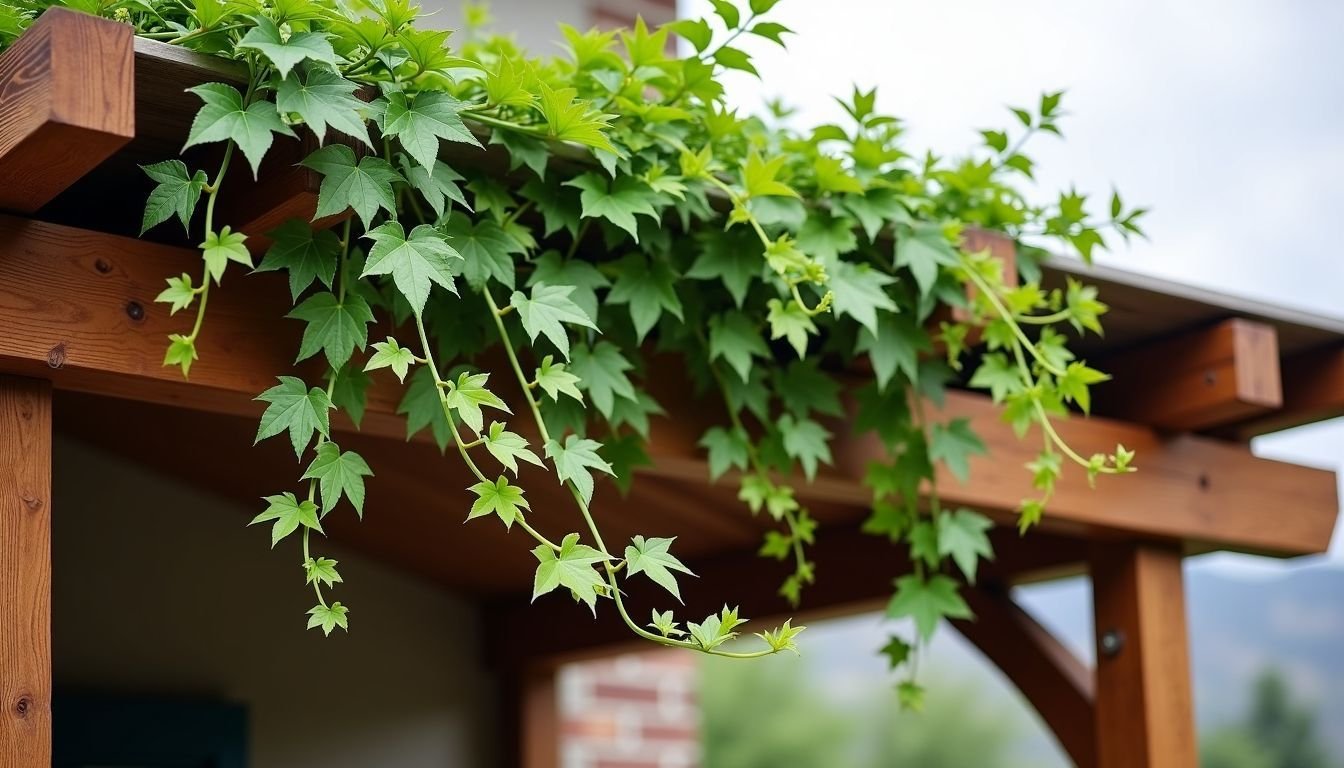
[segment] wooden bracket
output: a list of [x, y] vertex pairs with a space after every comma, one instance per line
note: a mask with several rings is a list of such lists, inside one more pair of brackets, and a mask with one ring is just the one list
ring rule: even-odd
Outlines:
[[52, 423], [50, 383], [39, 380], [0, 376], [0, 764], [9, 768], [46, 768], [51, 765], [51, 702], [52, 680], [51, 653], [51, 561], [50, 552]]
[[1278, 410], [1236, 425], [1231, 431], [1238, 439], [1247, 440], [1254, 436], [1338, 417], [1344, 415], [1344, 347], [1331, 345], [1289, 356], [1282, 361], [1283, 384], [1282, 407]]
[[1241, 319], [1231, 319], [1201, 330], [1189, 332], [1100, 360], [1098, 365], [1113, 376], [1112, 382], [1096, 387], [1094, 412], [1173, 431], [1196, 431], [1212, 429], [1278, 408], [1283, 402], [1276, 330], [1269, 324]]
[[0, 209], [29, 213], [36, 211], [132, 139], [135, 133], [133, 32], [130, 26], [55, 6], [44, 13], [0, 58]]

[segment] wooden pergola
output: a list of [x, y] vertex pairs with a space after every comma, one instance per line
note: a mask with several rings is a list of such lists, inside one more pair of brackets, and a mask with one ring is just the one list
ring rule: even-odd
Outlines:
[[[1338, 513], [1335, 473], [1254, 457], [1246, 446], [1250, 436], [1344, 414], [1344, 323], [1102, 269], [1053, 260], [1044, 266], [1047, 287], [1081, 274], [1111, 306], [1105, 338], [1080, 341], [1079, 351], [1116, 378], [1097, 391], [1096, 418], [1065, 421], [1060, 432], [1085, 455], [1123, 444], [1138, 451], [1139, 472], [1089, 487], [1081, 471], [1065, 473], [1040, 529], [1020, 538], [1013, 529], [1014, 507], [1031, 489], [1023, 464], [1035, 457], [982, 394], [955, 391], [939, 406], [944, 417], [968, 417], [991, 451], [972, 460], [970, 482], [939, 476], [943, 502], [982, 510], [1004, 525], [993, 534], [997, 558], [966, 596], [978, 618], [955, 626], [1020, 688], [1078, 766], [1191, 767], [1197, 763], [1181, 564], [1186, 555], [1222, 549], [1285, 557], [1325, 551]], [[226, 64], [132, 36], [128, 26], [52, 9], [0, 61], [0, 263], [0, 764], [18, 768], [51, 764], [50, 541], [53, 430], [67, 432], [218, 493], [248, 501], [293, 483], [296, 475], [287, 444], [251, 445], [260, 405], [252, 399], [283, 372], [316, 380], [319, 370], [292, 364], [299, 331], [277, 323], [291, 305], [283, 277], [234, 278], [215, 296], [190, 381], [161, 364], [165, 336], [181, 325], [153, 300], [167, 277], [195, 267], [199, 253], [186, 242], [137, 240], [126, 225], [138, 221], [145, 190], [135, 164], [176, 157], [195, 106], [185, 87], [235, 75]], [[425, 440], [406, 441], [395, 388], [375, 388], [361, 428], [338, 422], [342, 445], [358, 449], [374, 467], [367, 520], [333, 516], [326, 527], [334, 539], [476, 602], [489, 627], [488, 655], [521, 728], [510, 763], [535, 768], [557, 765], [554, 672], [565, 661], [624, 650], [634, 642], [608, 609], [594, 621], [563, 599], [528, 602], [532, 559], [522, 541], [497, 526], [460, 524], [467, 473]], [[903, 551], [858, 530], [870, 498], [860, 482], [866, 463], [883, 449], [873, 440], [838, 437], [834, 465], [797, 490], [822, 524], [813, 553], [819, 578], [795, 614], [775, 594], [775, 580], [742, 581], [767, 523], [740, 508], [732, 476], [711, 485], [697, 439], [709, 422], [696, 402], [671, 392], [659, 397], [670, 413], [654, 424], [651, 459], [625, 500], [612, 488], [599, 488], [595, 512], [612, 536], [676, 535], [680, 552], [700, 578], [682, 586], [689, 616], [710, 611], [727, 595], [755, 620], [794, 614], [802, 618], [867, 609], [889, 596], [890, 580], [906, 568]], [[1091, 574], [1098, 641], [1096, 668], [1089, 668], [1011, 600], [1014, 584], [1079, 572]], [[272, 151], [270, 184], [235, 184], [223, 218], [257, 240], [280, 220], [313, 212], [317, 179], [292, 165], [304, 148], [290, 141]], [[529, 488], [539, 528], [573, 529], [560, 489], [538, 479]], [[438, 557], [440, 542], [471, 541], [454, 561]], [[632, 586], [630, 603], [646, 612], [655, 593]], [[541, 636], [523, 627], [547, 622], [570, 629]], [[499, 163], [484, 152], [470, 163]], [[214, 461], [196, 461], [206, 444]]]

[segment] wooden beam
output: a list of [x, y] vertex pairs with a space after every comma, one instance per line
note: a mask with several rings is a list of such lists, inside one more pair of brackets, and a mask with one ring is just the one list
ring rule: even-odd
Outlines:
[[134, 99], [133, 34], [131, 26], [58, 7], [48, 9], [0, 58], [0, 209], [30, 213], [36, 211], [134, 137]]
[[1181, 553], [1173, 547], [1148, 544], [1119, 543], [1096, 546], [1091, 559], [1097, 650], [1095, 726], [1098, 768], [1188, 768], [1198, 763], [1189, 660]]
[[1096, 387], [1094, 412], [1173, 431], [1197, 431], [1215, 428], [1276, 409], [1283, 404], [1277, 336], [1271, 324], [1233, 318], [1208, 327], [1101, 359], [1099, 366], [1114, 376], [1111, 382]]
[[1344, 347], [1334, 344], [1290, 356], [1282, 361], [1283, 395], [1282, 407], [1278, 410], [1239, 424], [1231, 429], [1232, 436], [1244, 440], [1259, 435], [1344, 416]]
[[47, 768], [51, 763], [51, 703], [52, 681], [51, 654], [51, 564], [50, 541], [51, 511], [51, 386], [45, 381], [0, 376], [0, 763], [8, 768]]
[[[49, 377], [57, 388], [240, 415], [260, 414], [253, 397], [274, 383], [274, 375], [291, 373], [301, 324], [278, 322], [291, 305], [283, 277], [271, 274], [233, 278], [211, 296], [209, 325], [197, 345], [201, 354], [188, 381], [161, 363], [166, 334], [183, 329], [183, 321], [152, 301], [165, 279], [198, 259], [193, 251], [0, 215], [0, 372]], [[1100, 418], [1067, 420], [1057, 425], [1061, 434], [1083, 454], [1113, 451], [1118, 442], [1138, 451], [1136, 474], [1100, 478], [1098, 492], [1089, 487], [1082, 470], [1064, 472], [1043, 526], [1070, 536], [1154, 536], [1200, 546], [1284, 555], [1320, 552], [1327, 548], [1338, 511], [1334, 473], [1254, 457], [1242, 446], [1196, 436], [1169, 437], [1148, 427]], [[1023, 465], [1035, 458], [1037, 440], [1019, 440], [985, 396], [951, 391], [941, 407], [930, 404], [931, 419], [966, 418], [989, 447], [988, 455], [971, 458], [971, 481], [964, 485], [940, 467], [940, 489], [944, 503], [982, 509], [1007, 522], [1020, 499], [1035, 495]], [[696, 443], [717, 416], [680, 392], [670, 394], [654, 392], [675, 416], [656, 420], [650, 452], [655, 464], [643, 474], [700, 485], [709, 477], [703, 453]], [[836, 463], [797, 490], [802, 499], [866, 509], [871, 495], [861, 484], [869, 462], [887, 454], [875, 436], [837, 439], [832, 447]], [[394, 412], [400, 393], [394, 386], [373, 389], [362, 432], [403, 438], [405, 424]], [[679, 376], [650, 376], [650, 385], [681, 389]], [[1263, 525], [1264, 508], [1292, 509], [1272, 526]], [[300, 368], [296, 373], [317, 381], [318, 367]], [[843, 436], [852, 430], [838, 422], [831, 430]]]
[[521, 707], [519, 714], [520, 726], [521, 768], [558, 768], [560, 764], [560, 727], [558, 675], [555, 669], [542, 668], [529, 670], [522, 675], [519, 692]]
[[974, 620], [954, 620], [951, 624], [1012, 682], [1035, 708], [1074, 763], [1081, 768], [1096, 768], [1096, 740], [1093, 728], [1095, 683], [1092, 670], [1029, 614], [1014, 602], [1005, 590], [982, 581], [983, 586], [963, 587], [962, 593], [975, 616]]

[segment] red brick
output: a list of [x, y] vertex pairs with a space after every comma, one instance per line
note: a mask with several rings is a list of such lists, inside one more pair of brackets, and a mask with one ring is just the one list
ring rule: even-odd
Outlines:
[[598, 681], [594, 687], [594, 696], [598, 699], [610, 699], [626, 701], [633, 701], [656, 702], [659, 697], [659, 692], [656, 688], [644, 687], [634, 685], [620, 684]]

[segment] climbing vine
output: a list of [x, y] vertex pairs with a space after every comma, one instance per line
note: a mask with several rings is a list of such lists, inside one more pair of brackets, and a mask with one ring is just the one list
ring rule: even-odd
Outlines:
[[[646, 577], [680, 600], [678, 580], [691, 575], [666, 537], [607, 542], [589, 509], [601, 475], [627, 489], [660, 406], [646, 384], [654, 355], [678, 356], [686, 387], [722, 403], [717, 424], [701, 437], [712, 481], [732, 472], [745, 510], [774, 520], [760, 554], [782, 563], [780, 593], [797, 605], [819, 575], [808, 556], [818, 528], [797, 490], [832, 462], [830, 425], [853, 401], [857, 429], [874, 433], [887, 453], [867, 470], [873, 505], [864, 529], [908, 551], [913, 571], [898, 577], [887, 615], [914, 620], [913, 636], [893, 636], [883, 652], [908, 670], [940, 619], [970, 616], [958, 590], [992, 554], [985, 515], [940, 504], [935, 466], [966, 481], [971, 456], [987, 450], [965, 419], [937, 420], [925, 411], [952, 385], [986, 390], [1019, 435], [1040, 433], [1040, 455], [1026, 467], [1039, 494], [1021, 501], [1019, 522], [1024, 535], [1041, 517], [1065, 467], [1090, 477], [1132, 471], [1130, 450], [1083, 457], [1060, 437], [1054, 422], [1090, 407], [1089, 387], [1107, 378], [1068, 350], [1071, 335], [1099, 331], [1105, 307], [1090, 286], [1042, 289], [1037, 264], [1044, 246], [1069, 248], [1086, 260], [1112, 236], [1139, 235], [1141, 214], [1115, 195], [1098, 215], [1087, 198], [1070, 190], [1042, 205], [1021, 190], [1034, 171], [1024, 147], [1039, 134], [1059, 134], [1060, 93], [1046, 93], [1032, 109], [1013, 109], [1014, 128], [982, 131], [983, 143], [958, 159], [915, 153], [903, 143], [901, 122], [876, 110], [876, 93], [856, 90], [843, 102], [846, 121], [798, 131], [776, 115], [747, 117], [727, 108], [718, 75], [726, 69], [753, 73], [752, 45], [784, 45], [792, 31], [769, 18], [776, 0], [714, 0], [712, 17], [615, 31], [562, 29], [565, 53], [536, 59], [487, 29], [485, 10], [472, 6], [459, 33], [420, 28], [410, 0], [68, 0], [63, 4], [130, 24], [144, 37], [241, 62], [240, 82], [210, 82], [190, 89], [200, 102], [185, 147], [221, 145], [217, 167], [194, 169], [174, 158], [143, 167], [155, 186], [145, 206], [142, 233], [176, 220], [202, 252], [199, 272], [170, 277], [158, 300], [188, 317], [168, 342], [164, 363], [191, 375], [213, 290], [247, 290], [244, 272], [285, 271], [294, 304], [284, 321], [304, 324], [297, 360], [321, 357], [329, 370], [321, 383], [283, 375], [266, 392], [257, 441], [287, 435], [304, 468], [293, 488], [268, 496], [254, 524], [269, 524], [272, 547], [298, 539], [306, 584], [314, 591], [309, 628], [349, 629], [337, 561], [316, 552], [313, 534], [344, 505], [363, 516], [369, 463], [338, 444], [330, 412], [341, 409], [358, 425], [372, 377], [395, 377], [409, 436], [425, 430], [476, 482], [444, 500], [474, 524], [503, 524], [537, 556], [533, 598], [563, 591], [592, 611], [608, 601], [634, 634], [662, 645], [742, 658], [793, 650], [800, 626], [761, 631], [754, 649], [731, 643], [744, 620], [731, 607], [693, 622], [656, 609], [646, 624], [626, 608], [622, 581]], [[313, 222], [293, 219], [273, 231], [258, 263], [238, 222], [220, 221], [215, 204], [224, 185], [259, 173], [268, 150], [306, 132], [321, 146], [302, 161], [322, 178]], [[543, 531], [533, 525], [521, 464], [544, 468], [572, 499], [572, 530]], [[11, 41], [50, 0], [0, 0], [0, 42]], [[1015, 267], [972, 245], [971, 229], [997, 232], [1019, 241]], [[912, 674], [899, 686], [903, 702], [917, 707], [922, 693]], [[394, 332], [370, 343], [369, 326], [376, 323]]]

